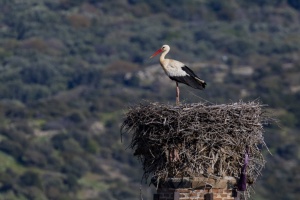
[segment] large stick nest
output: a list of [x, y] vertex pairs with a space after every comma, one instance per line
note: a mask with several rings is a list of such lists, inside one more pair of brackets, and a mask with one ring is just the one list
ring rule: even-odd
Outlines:
[[266, 147], [263, 136], [263, 125], [267, 119], [262, 112], [262, 105], [258, 102], [252, 102], [246, 103], [240, 102], [238, 103], [215, 105], [207, 105], [202, 103], [192, 104], [182, 104], [178, 106], [155, 103], [146, 103], [130, 107], [122, 126], [122, 134], [127, 133], [132, 134], [132, 140], [130, 146], [134, 151], [134, 155], [142, 161], [145, 179], [151, 174], [157, 179], [164, 180], [169, 177], [188, 177], [211, 176], [219, 177], [230, 176], [239, 178], [244, 161], [245, 152], [247, 147], [250, 157], [249, 164], [247, 168], [247, 175], [248, 179], [255, 181], [260, 174], [262, 169], [265, 165], [265, 161], [261, 151], [262, 147]]

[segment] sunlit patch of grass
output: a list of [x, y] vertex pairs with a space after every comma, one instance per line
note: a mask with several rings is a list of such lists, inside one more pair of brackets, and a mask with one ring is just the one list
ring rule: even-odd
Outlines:
[[105, 183], [101, 181], [101, 177], [98, 175], [90, 173], [86, 174], [85, 176], [78, 180], [78, 183], [83, 186], [89, 188], [91, 188], [103, 191], [104, 190], [108, 189], [109, 186]]
[[122, 114], [122, 111], [118, 110], [119, 111], [111, 112], [101, 113], [100, 116], [100, 120], [105, 123], [106, 122], [112, 120], [116, 118], [121, 114]]
[[6, 169], [10, 169], [18, 173], [21, 173], [25, 171], [25, 168], [16, 162], [14, 158], [11, 156], [0, 151], [0, 161], [1, 159], [0, 166], [0, 172], [2, 172], [6, 170]]
[[27, 199], [26, 197], [22, 195], [18, 195], [11, 191], [7, 192], [1, 192], [0, 196], [0, 200], [27, 200]]
[[85, 175], [85, 176], [78, 180], [79, 186], [80, 184], [83, 188], [82, 190], [78, 191], [77, 196], [80, 199], [86, 199], [90, 198], [97, 197], [97, 196], [99, 192], [107, 190], [110, 187], [105, 182], [101, 181], [101, 177], [98, 175], [90, 173], [89, 173]]

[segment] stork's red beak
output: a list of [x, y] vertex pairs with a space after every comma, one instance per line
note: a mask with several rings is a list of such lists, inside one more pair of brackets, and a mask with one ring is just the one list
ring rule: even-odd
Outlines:
[[162, 49], [160, 49], [156, 51], [150, 58], [152, 58], [162, 52]]

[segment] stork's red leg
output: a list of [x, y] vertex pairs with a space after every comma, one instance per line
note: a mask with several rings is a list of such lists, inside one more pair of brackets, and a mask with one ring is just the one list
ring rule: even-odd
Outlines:
[[179, 93], [180, 93], [179, 89], [178, 82], [176, 82], [176, 105], [179, 105]]

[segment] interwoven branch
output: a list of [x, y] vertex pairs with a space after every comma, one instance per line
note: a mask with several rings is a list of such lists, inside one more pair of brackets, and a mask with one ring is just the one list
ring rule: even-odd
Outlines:
[[263, 136], [263, 124], [269, 119], [262, 113], [262, 105], [258, 102], [252, 102], [246, 103], [240, 102], [238, 103], [215, 105], [207, 105], [202, 103], [192, 104], [182, 104], [178, 106], [155, 103], [146, 103], [130, 107], [122, 126], [122, 134], [128, 133], [132, 134], [132, 140], [130, 146], [134, 151], [134, 155], [142, 162], [146, 180], [151, 173], [157, 179], [163, 180], [169, 177], [182, 177], [184, 176], [193, 177], [206, 175], [219, 177], [230, 176], [239, 178], [244, 160], [244, 155], [248, 146], [250, 159], [247, 171], [247, 177], [254, 182], [261, 173], [261, 171], [265, 164], [265, 161], [261, 151], [263, 147], [267, 148]]

